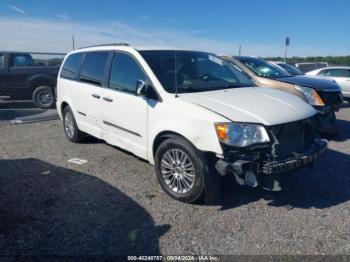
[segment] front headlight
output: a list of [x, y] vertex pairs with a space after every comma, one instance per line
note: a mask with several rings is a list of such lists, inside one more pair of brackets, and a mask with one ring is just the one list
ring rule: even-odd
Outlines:
[[306, 100], [310, 105], [317, 106], [323, 106], [325, 105], [323, 101], [318, 94], [314, 89], [302, 86], [296, 85], [295, 86], [296, 90], [297, 90], [303, 94]]
[[219, 140], [224, 143], [233, 146], [239, 147], [243, 147], [258, 143], [262, 143], [269, 142], [270, 140], [265, 128], [261, 125], [256, 124], [234, 123], [215, 123], [215, 127]]

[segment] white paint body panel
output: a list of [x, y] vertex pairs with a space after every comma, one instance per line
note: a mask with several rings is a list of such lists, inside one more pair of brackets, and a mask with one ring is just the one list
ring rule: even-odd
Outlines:
[[[223, 154], [214, 126], [215, 122], [227, 122], [234, 121], [272, 125], [290, 122], [310, 117], [317, 112], [300, 99], [288, 93], [269, 88], [243, 88], [188, 94], [182, 94], [177, 97], [173, 94], [167, 93], [137, 50], [130, 47], [118, 46], [106, 46], [83, 49], [74, 52], [89, 51], [123, 51], [132, 55], [143, 68], [161, 97], [161, 102], [146, 99], [142, 97], [104, 88], [90, 88], [90, 85], [58, 77], [57, 86], [57, 106], [60, 116], [62, 117], [61, 107], [62, 103], [67, 103], [72, 109], [79, 128], [83, 131], [106, 141], [106, 142], [124, 149], [148, 161], [153, 164], [153, 144], [156, 137], [163, 132], [172, 132], [181, 135], [191, 142], [197, 149], [218, 154]], [[133, 132], [135, 134], [104, 124], [108, 122]], [[105, 102], [102, 97], [112, 97], [113, 102]], [[93, 93], [100, 95], [100, 100], [92, 97]], [[88, 115], [80, 115], [80, 110]]]
[[[132, 152], [136, 155], [144, 159], [147, 159], [147, 119], [148, 107], [147, 100], [140, 96], [136, 96], [131, 94], [125, 93], [110, 89], [103, 88], [101, 96], [110, 98], [114, 101], [111, 102], [101, 101], [101, 117], [100, 122], [103, 129], [102, 135], [102, 139], [109, 143], [120, 147]], [[103, 122], [106, 122], [133, 132], [134, 134], [107, 124]]]
[[350, 77], [336, 77], [319, 75], [322, 71], [332, 69], [340, 69], [349, 70], [350, 73], [350, 67], [324, 67], [326, 68], [317, 69], [306, 73], [306, 75], [315, 76], [319, 77], [320, 78], [325, 78], [331, 80], [333, 80], [339, 85], [344, 96], [350, 98]]
[[223, 115], [233, 121], [237, 122], [260, 123], [268, 126], [300, 120], [310, 117], [316, 113], [314, 109], [301, 100], [301, 99], [286, 92], [268, 88], [256, 88], [240, 88], [216, 91], [205, 92], [181, 95], [180, 97], [185, 100], [199, 105]]

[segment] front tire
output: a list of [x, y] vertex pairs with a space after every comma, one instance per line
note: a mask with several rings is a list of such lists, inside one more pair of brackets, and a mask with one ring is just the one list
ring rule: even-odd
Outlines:
[[42, 86], [37, 88], [36, 88], [34, 92], [33, 93], [33, 101], [36, 107], [43, 109], [49, 109], [54, 107], [55, 103], [55, 96], [52, 88], [48, 86]]
[[178, 136], [174, 136], [168, 138], [161, 143], [157, 149], [155, 155], [155, 171], [159, 182], [164, 191], [173, 198], [183, 202], [192, 203], [203, 199], [204, 197], [206, 164], [203, 154], [196, 149], [186, 140]]
[[71, 109], [68, 105], [64, 109], [62, 114], [63, 118], [63, 125], [65, 134], [68, 140], [75, 143], [82, 141], [85, 137], [85, 134], [81, 131], [79, 129], [76, 122], [75, 118]]

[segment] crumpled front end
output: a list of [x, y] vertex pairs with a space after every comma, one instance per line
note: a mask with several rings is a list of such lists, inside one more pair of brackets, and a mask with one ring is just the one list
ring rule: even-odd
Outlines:
[[233, 174], [239, 185], [247, 185], [252, 187], [261, 186], [266, 189], [277, 191], [281, 189], [278, 181], [281, 174], [288, 173], [304, 167], [313, 167], [316, 160], [326, 147], [327, 143], [320, 139], [316, 138], [311, 123], [310, 119], [267, 127], [271, 142], [263, 144], [258, 144], [243, 148], [236, 148], [222, 144], [224, 154], [223, 158], [218, 160], [216, 164], [217, 171], [222, 175]]
[[344, 102], [343, 96], [341, 91], [319, 91], [318, 93], [325, 105], [320, 107], [314, 106], [318, 113], [315, 117], [313, 122], [313, 126], [318, 133], [323, 136], [331, 135], [335, 136], [339, 132], [335, 124], [336, 117], [335, 116], [335, 112], [338, 112], [342, 106]]

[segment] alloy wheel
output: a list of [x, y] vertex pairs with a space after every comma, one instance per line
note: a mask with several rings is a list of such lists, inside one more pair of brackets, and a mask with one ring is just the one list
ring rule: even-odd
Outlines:
[[167, 186], [172, 190], [177, 193], [185, 194], [190, 191], [194, 184], [195, 180], [195, 171], [194, 166], [191, 160], [187, 154], [183, 151], [179, 149], [168, 149], [163, 155], [161, 161], [161, 174], [164, 181]]

